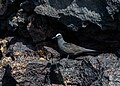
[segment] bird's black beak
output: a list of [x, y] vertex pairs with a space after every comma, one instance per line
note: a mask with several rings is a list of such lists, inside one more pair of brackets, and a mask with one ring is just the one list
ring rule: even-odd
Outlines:
[[55, 37], [52, 37], [52, 39], [56, 39], [56, 35]]

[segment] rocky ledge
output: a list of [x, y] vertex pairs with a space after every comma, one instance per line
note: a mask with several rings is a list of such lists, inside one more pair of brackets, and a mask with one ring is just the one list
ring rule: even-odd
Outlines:
[[[1, 86], [2, 86], [2, 80], [4, 73], [3, 66], [9, 64], [12, 69], [12, 75], [16, 80], [20, 86], [56, 86], [60, 85], [67, 86], [120, 86], [120, 77], [119, 79], [120, 73], [120, 59], [119, 61], [120, 55], [120, 25], [120, 0], [60, 0], [4, 0], [0, 0], [0, 52], [1, 56], [0, 65], [0, 82]], [[89, 49], [93, 49], [99, 52], [94, 53], [82, 54], [74, 58], [68, 59], [67, 56], [60, 51], [56, 42], [57, 41], [52, 39], [57, 33], [61, 33], [66, 41]]]

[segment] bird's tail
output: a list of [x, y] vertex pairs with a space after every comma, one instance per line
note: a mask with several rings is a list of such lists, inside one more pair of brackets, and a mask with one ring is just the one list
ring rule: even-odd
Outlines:
[[83, 52], [96, 52], [96, 50], [88, 49], [83, 49]]

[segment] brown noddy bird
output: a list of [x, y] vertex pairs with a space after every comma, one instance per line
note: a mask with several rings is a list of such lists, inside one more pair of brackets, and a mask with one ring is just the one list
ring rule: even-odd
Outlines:
[[96, 50], [88, 49], [82, 47], [71, 43], [67, 43], [63, 38], [63, 37], [59, 32], [55, 37], [51, 38], [53, 39], [57, 38], [58, 45], [60, 49], [61, 50], [66, 53], [69, 54], [76, 55], [82, 53], [96, 52]]

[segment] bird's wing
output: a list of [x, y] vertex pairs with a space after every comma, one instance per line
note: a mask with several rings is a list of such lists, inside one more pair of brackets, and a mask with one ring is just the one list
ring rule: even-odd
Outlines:
[[68, 50], [75, 54], [85, 52], [89, 52], [94, 51], [96, 50], [87, 49], [76, 45], [71, 43], [64, 43], [64, 46], [70, 49]]
[[65, 47], [64, 50], [64, 51], [68, 51], [70, 53], [74, 53], [74, 54], [81, 51], [79, 47], [79, 46], [76, 45], [71, 43], [64, 43], [63, 46]]

